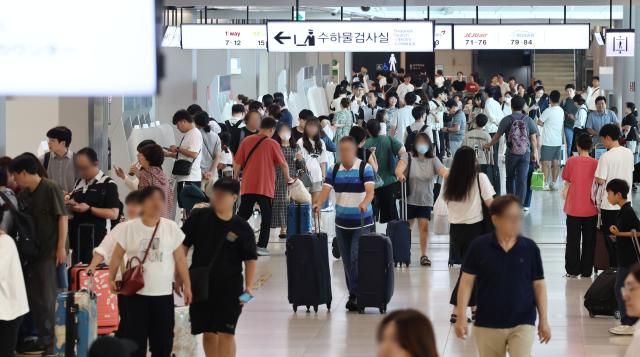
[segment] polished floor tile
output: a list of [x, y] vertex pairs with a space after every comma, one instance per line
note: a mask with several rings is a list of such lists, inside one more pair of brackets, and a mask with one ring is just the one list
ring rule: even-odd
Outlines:
[[[364, 315], [347, 313], [344, 308], [347, 297], [341, 261], [331, 258], [333, 301], [331, 313], [323, 306], [318, 313], [305, 313], [303, 308], [294, 314], [287, 300], [287, 286], [284, 241], [278, 239], [275, 230], [270, 248], [273, 256], [259, 259], [257, 275], [269, 278], [256, 292], [256, 298], [246, 306], [237, 329], [238, 357], [267, 356], [316, 357], [351, 356], [374, 356], [376, 349], [375, 339], [376, 327], [382, 316], [373, 308]], [[622, 356], [630, 339], [610, 335], [607, 330], [617, 322], [612, 318], [590, 318], [583, 306], [583, 297], [592, 279], [565, 280], [564, 269], [565, 216], [562, 212], [563, 202], [557, 192], [535, 192], [530, 213], [525, 218], [525, 233], [539, 244], [542, 254], [549, 295], [549, 317], [553, 337], [548, 345], [534, 344], [533, 356], [582, 356], [589, 357]], [[428, 253], [434, 265], [427, 269], [418, 265], [419, 252], [418, 237], [413, 236], [411, 267], [396, 270], [395, 293], [388, 309], [415, 308], [425, 313], [433, 322], [440, 356], [476, 356], [472, 328], [469, 340], [463, 341], [457, 339], [448, 321], [451, 308], [448, 301], [459, 270], [447, 267], [448, 247], [448, 236], [431, 236]], [[332, 214], [323, 214], [322, 227], [333, 238]]]

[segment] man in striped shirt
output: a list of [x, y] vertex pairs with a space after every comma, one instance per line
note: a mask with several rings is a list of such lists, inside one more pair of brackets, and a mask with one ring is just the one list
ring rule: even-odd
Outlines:
[[331, 189], [335, 189], [336, 203], [335, 213], [336, 235], [343, 262], [349, 294], [349, 299], [346, 305], [348, 311], [357, 311], [356, 297], [358, 274], [357, 270], [358, 262], [358, 242], [361, 235], [371, 232], [374, 225], [373, 214], [371, 203], [374, 197], [375, 175], [371, 166], [356, 157], [357, 147], [355, 140], [349, 136], [341, 138], [339, 144], [340, 162], [330, 171], [328, 170], [322, 192], [313, 206], [316, 213], [329, 196]]

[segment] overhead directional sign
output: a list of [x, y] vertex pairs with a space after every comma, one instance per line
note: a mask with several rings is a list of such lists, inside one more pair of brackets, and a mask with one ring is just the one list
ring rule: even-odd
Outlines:
[[453, 38], [452, 40], [453, 25], [449, 24], [439, 25], [441, 24], [435, 24], [434, 44], [436, 50], [449, 50], [453, 49]]
[[516, 49], [531, 50], [554, 49], [588, 49], [591, 33], [589, 24], [561, 24], [539, 25], [529, 24], [523, 25], [501, 24], [494, 24], [490, 25], [455, 25], [453, 34], [454, 44], [454, 49], [459, 50], [482, 49]]
[[342, 22], [334, 21], [309, 21], [301, 22], [279, 21], [269, 21], [267, 25], [268, 41], [268, 50], [272, 52], [432, 52], [434, 48], [434, 32], [433, 22], [427, 21], [346, 21]]
[[266, 26], [262, 24], [250, 25], [224, 24], [183, 24], [181, 32], [181, 43], [183, 49], [266, 49], [267, 36], [266, 33]]
[[606, 39], [605, 43], [606, 47], [606, 56], [611, 57], [633, 57], [635, 54], [635, 31], [632, 29], [618, 30], [620, 29], [609, 29], [606, 33]]

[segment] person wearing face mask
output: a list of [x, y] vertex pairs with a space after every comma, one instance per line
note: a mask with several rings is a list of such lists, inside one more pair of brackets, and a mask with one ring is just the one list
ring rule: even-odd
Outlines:
[[395, 171], [396, 176], [400, 182], [407, 182], [407, 218], [411, 227], [417, 221], [420, 234], [420, 243], [421, 253], [420, 264], [423, 266], [431, 266], [431, 262], [427, 255], [428, 225], [435, 198], [433, 189], [436, 177], [439, 176], [446, 178], [448, 174], [447, 170], [441, 162], [434, 154], [432, 141], [426, 133], [420, 132], [415, 135], [414, 144], [411, 151], [403, 153]]
[[383, 319], [378, 328], [377, 336], [378, 346], [378, 357], [438, 357], [437, 349], [433, 327], [428, 318], [418, 311], [410, 309], [405, 310], [398, 310], [390, 313]]
[[[305, 170], [305, 166], [300, 149], [292, 138], [290, 127], [285, 123], [281, 123], [278, 127], [275, 135], [273, 138], [280, 146], [284, 157], [289, 167], [289, 176], [292, 177], [298, 176], [297, 173], [300, 170]], [[276, 171], [275, 194], [273, 202], [273, 216], [271, 224], [271, 228], [280, 228], [279, 238], [286, 238], [287, 216], [287, 183], [280, 167], [276, 167]]]
[[512, 95], [510, 92], [506, 92], [508, 93], [504, 94], [502, 104], [501, 102], [502, 109], [504, 116], [507, 116], [512, 114], [511, 105]]

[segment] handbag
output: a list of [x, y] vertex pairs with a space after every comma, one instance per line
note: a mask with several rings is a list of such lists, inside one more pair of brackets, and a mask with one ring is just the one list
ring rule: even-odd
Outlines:
[[[377, 172], [374, 172], [375, 178], [375, 183], [374, 188], [376, 189], [381, 187], [384, 186], [384, 181], [381, 177]], [[372, 151], [371, 155], [377, 163], [377, 158], [374, 151], [373, 153]], [[366, 149], [363, 148], [363, 157], [366, 158]]]
[[[197, 158], [197, 156], [190, 161], [186, 159], [179, 159], [179, 151], [176, 155], [176, 159], [172, 170], [172, 174], [176, 176], [187, 176], [191, 173], [191, 169], [193, 164]], [[179, 148], [184, 140], [184, 136], [179, 144]], [[198, 153], [199, 156], [201, 150]]]
[[434, 234], [439, 235], [448, 235], [450, 231], [450, 225], [448, 219], [448, 208], [446, 203], [443, 197], [443, 190], [441, 190], [434, 204], [433, 211], [433, 218]]
[[481, 203], [482, 213], [483, 218], [482, 221], [482, 225], [483, 233], [489, 233], [494, 231], [494, 226], [491, 219], [490, 209], [486, 204], [483, 198], [479, 180], [479, 174], [477, 177], [477, 184]]
[[[145, 286], [144, 277], [144, 269], [143, 265], [146, 260], [156, 235], [160, 222], [159, 220], [155, 227], [148, 245], [146, 249], [142, 260], [141, 261], [137, 255], [129, 259], [126, 265], [126, 270], [123, 272], [120, 287], [118, 293], [119, 293], [125, 296], [130, 296], [134, 295]], [[130, 267], [135, 259], [139, 264], [134, 267]]]
[[539, 191], [544, 190], [545, 180], [544, 174], [543, 174], [541, 170], [538, 169], [532, 173], [531, 181], [531, 185], [530, 187], [532, 191]]
[[209, 296], [209, 292], [210, 272], [219, 255], [224, 243], [224, 238], [219, 245], [210, 263], [204, 267], [193, 267], [189, 269], [192, 293], [192, 302], [195, 303], [207, 301]]

